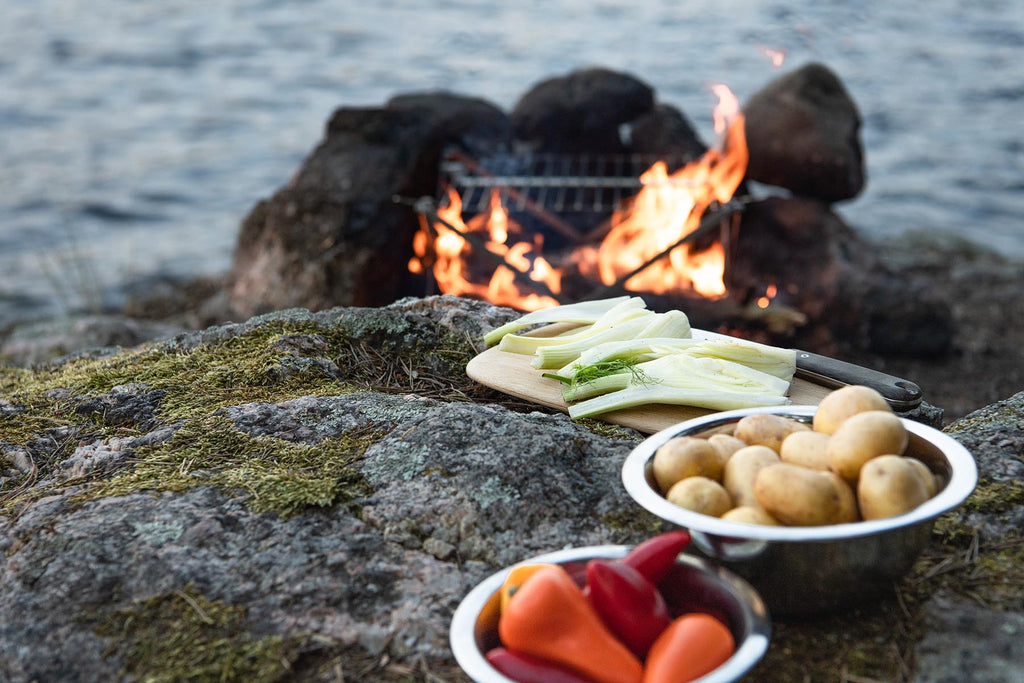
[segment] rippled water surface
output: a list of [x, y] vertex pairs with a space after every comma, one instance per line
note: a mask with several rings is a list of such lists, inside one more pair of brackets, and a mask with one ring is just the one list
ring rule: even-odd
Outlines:
[[961, 233], [1019, 257], [1024, 251], [1024, 3], [939, 0], [927, 3], [718, 0], [517, 0], [331, 2], [327, 0], [161, 0], [157, 2], [74, 0], [0, 0], [0, 325], [14, 318], [113, 301], [121, 283], [155, 274], [215, 274], [228, 268], [239, 222], [254, 203], [284, 184], [319, 140], [324, 122], [337, 106], [379, 105], [397, 93], [441, 89], [485, 98], [507, 109], [538, 80], [594, 65], [626, 71], [654, 86], [660, 100], [679, 106], [711, 142], [711, 83], [727, 83], [743, 101], [778, 74], [761, 49], [785, 50], [784, 70], [819, 60], [839, 74], [861, 110], [868, 177], [867, 191], [839, 208], [849, 222], [873, 236], [918, 229]]

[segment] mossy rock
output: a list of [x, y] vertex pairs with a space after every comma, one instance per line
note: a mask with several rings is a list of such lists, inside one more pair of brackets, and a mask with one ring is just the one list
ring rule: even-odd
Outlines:
[[[451, 297], [406, 300], [384, 308], [285, 311], [131, 348], [78, 354], [36, 368], [0, 368], [0, 518], [4, 559], [0, 587], [0, 679], [18, 682], [60, 680], [326, 681], [465, 680], [449, 653], [447, 629], [453, 609], [474, 584], [504, 565], [564, 546], [635, 542], [667, 528], [628, 499], [618, 479], [623, 459], [643, 435], [592, 421], [581, 422], [493, 392], [469, 381], [463, 370], [483, 332], [517, 315], [508, 309]], [[951, 625], [933, 617], [980, 605], [986, 614], [1021, 614], [1021, 487], [1012, 473], [1022, 460], [1001, 446], [1019, 439], [1023, 394], [949, 429], [977, 455], [983, 473], [977, 491], [960, 510], [938, 519], [931, 544], [911, 573], [880, 602], [811, 621], [777, 621], [768, 655], [754, 673], [755, 680], [909, 680], [945, 656], [950, 667], [980, 652], [937, 651], [930, 644]]]

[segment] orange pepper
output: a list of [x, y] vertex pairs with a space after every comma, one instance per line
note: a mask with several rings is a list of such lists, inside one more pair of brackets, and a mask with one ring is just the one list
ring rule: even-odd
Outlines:
[[551, 564], [538, 563], [536, 564], [526, 564], [514, 566], [500, 589], [500, 610], [504, 611], [510, 598], [520, 587], [526, 580], [540, 569], [544, 567], [555, 566]]
[[699, 678], [719, 667], [735, 653], [735, 643], [731, 632], [721, 621], [705, 613], [689, 613], [676, 618], [655, 641], [648, 653], [644, 668], [643, 683], [685, 683]]
[[499, 637], [507, 648], [563, 665], [590, 678], [597, 683], [640, 683], [643, 673], [642, 664], [606, 627], [579, 587], [563, 567], [556, 565], [539, 569], [524, 582], [509, 601], [499, 620]]

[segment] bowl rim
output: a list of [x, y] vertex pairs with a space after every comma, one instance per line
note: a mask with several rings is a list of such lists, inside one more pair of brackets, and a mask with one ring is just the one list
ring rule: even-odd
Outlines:
[[[488, 662], [476, 643], [475, 633], [477, 618], [492, 595], [501, 588], [510, 572], [517, 566], [542, 562], [558, 564], [594, 558], [618, 559], [625, 556], [632, 547], [624, 545], [601, 545], [569, 548], [539, 555], [508, 566], [492, 574], [478, 584], [464, 597], [453, 614], [449, 634], [450, 647], [457, 663], [471, 679], [480, 683], [517, 683], [495, 670]], [[696, 569], [713, 575], [725, 583], [747, 607], [750, 620], [750, 632], [731, 657], [723, 665], [692, 683], [728, 683], [737, 680], [761, 660], [768, 649], [771, 635], [771, 618], [761, 597], [749, 583], [733, 572], [709, 560], [682, 552], [676, 560]]]
[[718, 412], [678, 423], [649, 436], [628, 454], [622, 468], [622, 482], [629, 495], [643, 508], [662, 519], [692, 531], [741, 540], [808, 542], [826, 541], [868, 536], [929, 521], [961, 504], [973, 491], [977, 483], [977, 466], [973, 457], [962, 444], [937, 429], [897, 415], [908, 431], [929, 442], [941, 450], [950, 465], [951, 477], [946, 486], [926, 502], [902, 515], [881, 519], [812, 527], [775, 527], [728, 521], [684, 509], [669, 502], [663, 495], [648, 484], [646, 477], [646, 465], [660, 446], [680, 433], [710, 429], [737, 420], [745, 415], [766, 413], [805, 418], [812, 416], [817, 409], [817, 405], [789, 405], [750, 408]]

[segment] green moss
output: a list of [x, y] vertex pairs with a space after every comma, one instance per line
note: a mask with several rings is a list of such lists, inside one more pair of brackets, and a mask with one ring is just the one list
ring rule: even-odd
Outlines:
[[[132, 383], [146, 385], [148, 389], [166, 391], [158, 416], [169, 422], [209, 412], [223, 406], [265, 400], [280, 400], [304, 394], [349, 393], [357, 388], [325, 374], [321, 366], [311, 364], [298, 368], [287, 366], [281, 361], [289, 355], [274, 343], [295, 334], [326, 336], [325, 345], [331, 355], [340, 359], [347, 345], [347, 337], [340, 331], [327, 332], [314, 324], [266, 324], [218, 343], [183, 351], [166, 344], [149, 345], [104, 358], [75, 360], [63, 364], [32, 369], [0, 368], [0, 393], [12, 403], [25, 405], [30, 409], [18, 417], [34, 419], [33, 432], [21, 428], [20, 433], [37, 433], [40, 427], [55, 427], [70, 423], [81, 424], [87, 419], [68, 412], [69, 395], [77, 398], [103, 395], [118, 386]], [[9, 417], [0, 426], [0, 438], [11, 443], [21, 443]], [[50, 398], [56, 392], [60, 398]]]
[[97, 634], [110, 640], [105, 656], [118, 658], [123, 664], [122, 674], [150, 683], [192, 682], [196, 683], [241, 681], [257, 683], [269, 683], [290, 678], [291, 665], [298, 657], [302, 639], [296, 637], [286, 638], [274, 635], [258, 637], [246, 630], [246, 609], [208, 600], [190, 587], [136, 602], [129, 608], [116, 611], [101, 622], [95, 629]]
[[142, 490], [163, 491], [181, 491], [200, 485], [214, 486], [228, 494], [244, 491], [248, 494], [248, 506], [256, 512], [275, 512], [282, 516], [289, 516], [312, 506], [323, 507], [347, 503], [369, 493], [369, 487], [359, 473], [357, 465], [368, 447], [380, 437], [380, 432], [367, 431], [340, 438], [327, 438], [315, 444], [294, 443], [271, 437], [251, 437], [235, 429], [226, 418], [213, 416], [192, 420], [177, 431], [172, 439], [159, 445], [139, 449], [132, 467], [77, 494], [72, 501], [80, 502]]
[[599, 436], [608, 439], [624, 441], [629, 441], [638, 443], [641, 439], [635, 430], [603, 421], [590, 418], [582, 418], [573, 421], [586, 429]]
[[638, 532], [645, 537], [655, 536], [668, 530], [668, 526], [664, 521], [636, 505], [635, 508], [624, 509], [616, 512], [603, 515], [601, 519], [602, 523], [614, 530], [627, 530], [631, 532]]
[[[134, 383], [162, 393], [156, 409], [156, 419], [163, 424], [180, 425], [171, 441], [138, 449], [130, 464], [87, 487], [74, 498], [79, 502], [141, 490], [178, 491], [197, 485], [213, 485], [227, 492], [246, 491], [253, 509], [291, 515], [305, 507], [341, 504], [365, 493], [366, 487], [352, 465], [379, 434], [364, 433], [326, 440], [314, 445], [298, 444], [270, 437], [251, 438], [214, 413], [221, 407], [252, 402], [276, 402], [307, 395], [340, 395], [359, 388], [336, 377], [353, 355], [345, 333], [324, 330], [314, 324], [267, 323], [246, 333], [185, 351], [166, 344], [139, 348], [102, 359], [83, 359], [34, 370], [0, 369], [0, 390], [10, 404], [21, 408], [0, 416], [0, 442], [29, 447], [38, 470], [20, 482], [12, 478], [0, 487], [0, 513], [9, 514], [20, 505], [48, 494], [44, 487], [25, 485], [44, 478], [77, 445], [138, 433], [129, 426], [108, 424], [97, 412], [80, 414], [74, 409], [82, 400], [109, 393], [116, 386]], [[288, 347], [297, 335], [305, 335], [315, 346], [315, 358], [293, 354]], [[62, 430], [67, 434], [44, 443], [38, 438]]]
[[1024, 483], [1012, 480], [1003, 482], [981, 482], [964, 503], [963, 508], [968, 511], [989, 515], [1006, 512], [1024, 505]]

